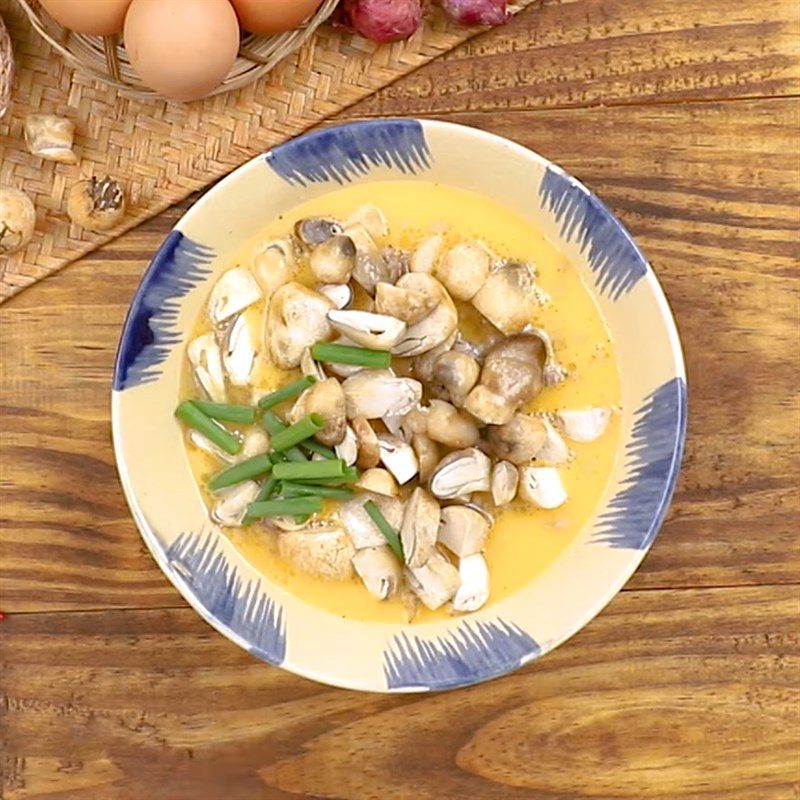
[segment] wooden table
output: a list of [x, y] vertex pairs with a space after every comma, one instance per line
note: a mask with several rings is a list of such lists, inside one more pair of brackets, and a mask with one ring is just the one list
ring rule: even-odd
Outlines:
[[512, 676], [446, 695], [390, 697], [339, 691], [304, 680], [258, 662], [204, 624], [162, 576], [140, 539], [123, 502], [110, 445], [109, 397], [112, 362], [122, 318], [149, 257], [189, 203], [174, 208], [0, 307], [2, 545], [0, 651], [0, 795], [8, 800], [250, 800], [254, 798], [561, 800], [596, 798], [687, 800], [786, 800], [800, 797], [798, 471], [798, 346], [800, 27], [796, 0], [732, 3], [728, 0], [564, 0], [527, 11], [504, 29], [487, 33], [354, 108], [350, 115], [430, 114], [492, 130], [528, 145], [566, 167], [604, 198], [634, 233], [655, 266], [677, 315], [688, 362], [691, 405], [687, 457], [671, 514], [641, 570], [603, 613], [565, 646]]

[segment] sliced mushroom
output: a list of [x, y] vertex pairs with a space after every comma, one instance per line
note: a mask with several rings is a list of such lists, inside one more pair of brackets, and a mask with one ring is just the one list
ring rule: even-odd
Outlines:
[[442, 400], [432, 399], [430, 402], [427, 423], [427, 435], [433, 440], [451, 448], [462, 449], [474, 446], [479, 441], [480, 435], [479, 430], [473, 419], [461, 412], [452, 405]]
[[354, 546], [358, 550], [368, 547], [382, 546], [386, 544], [386, 539], [377, 527], [363, 506], [368, 500], [372, 500], [377, 506], [387, 521], [395, 530], [399, 530], [403, 520], [403, 504], [397, 498], [380, 493], [374, 493], [370, 491], [359, 492], [356, 497], [343, 503], [338, 510], [342, 523], [346, 528]]
[[309, 348], [319, 341], [330, 339], [332, 330], [326, 315], [331, 308], [331, 302], [325, 297], [296, 282], [290, 282], [277, 290], [270, 299], [266, 318], [265, 335], [272, 360], [276, 365], [286, 368], [297, 367], [305, 349]]
[[411, 445], [418, 459], [420, 481], [427, 481], [432, 474], [440, 459], [440, 451], [438, 445], [430, 438], [426, 434], [418, 433], [414, 433], [411, 438]]
[[474, 307], [497, 328], [506, 335], [518, 333], [531, 321], [537, 306], [536, 295], [534, 289], [535, 271], [531, 265], [515, 262], [510, 262], [501, 265], [489, 275], [471, 301]]
[[454, 298], [464, 301], [470, 301], [484, 284], [489, 276], [490, 258], [486, 250], [477, 244], [469, 243], [459, 243], [446, 252], [436, 272], [437, 276]]
[[271, 241], [260, 247], [256, 253], [254, 261], [254, 271], [256, 279], [265, 297], [269, 298], [276, 290], [292, 280], [295, 260], [294, 245], [292, 239], [280, 239]]
[[412, 493], [406, 505], [400, 532], [400, 537], [406, 562], [412, 568], [421, 567], [426, 563], [434, 552], [439, 524], [440, 510], [438, 502], [423, 488], [417, 486]]
[[309, 266], [315, 278], [320, 282], [326, 284], [344, 284], [349, 281], [356, 262], [356, 247], [352, 240], [347, 235], [339, 234], [331, 237], [315, 247], [309, 257]]
[[560, 363], [557, 358], [552, 338], [545, 330], [529, 324], [525, 326], [524, 332], [540, 339], [544, 346], [545, 350], [545, 359], [543, 365], [543, 381], [546, 386], [553, 386], [564, 381], [568, 375], [568, 371]]
[[395, 479], [390, 472], [381, 468], [371, 468], [364, 471], [355, 485], [361, 489], [393, 497], [399, 496], [399, 487]]
[[336, 309], [345, 309], [353, 299], [353, 290], [349, 283], [340, 284], [334, 283], [332, 284], [325, 284], [318, 287], [317, 291], [324, 296], [328, 298]]
[[408, 273], [397, 283], [403, 288], [413, 288], [430, 293], [435, 293], [440, 300], [433, 311], [421, 321], [409, 327], [404, 336], [392, 349], [393, 354], [405, 357], [413, 357], [429, 351], [446, 341], [456, 330], [458, 319], [456, 307], [446, 289], [434, 278], [423, 273]]
[[467, 396], [478, 380], [481, 369], [477, 361], [468, 355], [454, 349], [441, 355], [434, 361], [432, 379], [429, 388], [437, 397], [451, 402], [455, 405], [461, 407]]
[[487, 442], [496, 456], [518, 465], [528, 462], [535, 458], [547, 439], [548, 433], [546, 426], [540, 419], [518, 412], [509, 422], [499, 426], [489, 426], [487, 434]]
[[440, 522], [437, 535], [438, 541], [460, 558], [479, 553], [483, 550], [489, 532], [490, 524], [484, 516], [474, 509], [464, 506], [454, 505], [442, 509]]
[[188, 437], [190, 443], [203, 452], [224, 463], [233, 463], [234, 457], [227, 453], [198, 431], [194, 430], [189, 430]]
[[224, 366], [231, 384], [235, 386], [248, 386], [256, 363], [258, 340], [256, 329], [257, 317], [246, 312], [237, 316], [227, 331], [222, 357]]
[[403, 432], [402, 423], [404, 419], [404, 415], [386, 415], [382, 420], [386, 428], [391, 434], [405, 440], [403, 441], [408, 441]]
[[212, 519], [219, 524], [228, 527], [237, 527], [241, 525], [249, 504], [254, 501], [259, 491], [259, 485], [254, 481], [248, 481], [223, 489], [216, 493], [217, 499], [211, 510]]
[[475, 448], [469, 448], [451, 453], [444, 458], [437, 466], [430, 480], [430, 488], [432, 493], [440, 499], [449, 499], [466, 496], [474, 492], [490, 491], [490, 478], [491, 462], [487, 455]]
[[261, 291], [255, 279], [250, 271], [243, 267], [236, 267], [223, 273], [212, 288], [208, 302], [208, 315], [212, 322], [217, 325], [243, 311], [249, 306], [261, 299]]
[[358, 440], [352, 428], [346, 424], [344, 438], [336, 445], [334, 449], [337, 457], [343, 460], [347, 466], [352, 466], [356, 463], [358, 456]]
[[460, 585], [460, 579], [458, 571], [445, 556], [435, 550], [431, 557], [423, 566], [416, 568], [407, 568], [406, 575], [411, 589], [427, 608], [435, 610], [450, 600], [456, 593]]
[[577, 442], [591, 442], [597, 440], [605, 433], [611, 418], [611, 410], [607, 408], [599, 408], [596, 407], [578, 410], [564, 410], [558, 413], [558, 417], [562, 425], [566, 437]]
[[309, 247], [316, 247], [329, 239], [342, 233], [342, 226], [336, 220], [317, 217], [300, 220], [295, 224], [294, 230], [296, 237], [305, 245]]
[[371, 547], [358, 550], [353, 557], [353, 566], [369, 592], [379, 600], [385, 600], [395, 595], [402, 582], [402, 567], [388, 545], [384, 545], [377, 547]]
[[356, 310], [333, 310], [328, 313], [328, 318], [332, 326], [340, 333], [352, 341], [364, 347], [379, 350], [391, 349], [397, 342], [401, 340], [406, 332], [406, 325], [403, 321], [391, 316]]
[[418, 380], [395, 376], [390, 370], [378, 369], [364, 369], [344, 381], [343, 388], [346, 398], [348, 419], [363, 417], [367, 419], [377, 419], [382, 417], [403, 415], [419, 404], [422, 396], [422, 386]]
[[356, 464], [360, 469], [369, 469], [377, 466], [380, 461], [380, 451], [379, 444], [376, 433], [366, 418], [362, 417], [354, 417], [351, 422], [352, 429], [357, 439], [358, 453]]
[[488, 599], [490, 591], [490, 580], [488, 567], [482, 554], [474, 554], [460, 559], [458, 568], [460, 585], [453, 599], [452, 607], [454, 612], [463, 613], [476, 611], [482, 607]]
[[559, 465], [566, 463], [570, 457], [569, 447], [546, 415], [540, 415], [540, 419], [546, 433], [544, 440], [536, 453], [535, 457], [537, 461], [544, 464]]
[[290, 421], [294, 423], [313, 413], [319, 414], [325, 421], [324, 427], [315, 434], [315, 438], [321, 443], [329, 446], [338, 445], [344, 439], [347, 428], [345, 395], [341, 385], [335, 378], [329, 378], [323, 381], [315, 383], [300, 395], [291, 410], [289, 417]]
[[410, 271], [416, 273], [432, 273], [440, 256], [444, 243], [444, 236], [441, 234], [436, 234], [422, 241], [412, 254], [410, 262]]
[[434, 310], [438, 302], [438, 298], [432, 294], [415, 289], [406, 287], [396, 286], [385, 282], [377, 283], [375, 294], [375, 308], [377, 312], [397, 318], [409, 325], [413, 325], [421, 321]]
[[355, 549], [346, 530], [342, 526], [328, 524], [324, 526], [307, 528], [298, 531], [282, 533], [278, 538], [278, 546], [279, 554], [298, 570], [319, 578], [331, 580], [349, 580], [353, 575], [353, 567], [352, 560], [355, 554]]
[[311, 354], [310, 348], [306, 347], [302, 352], [299, 365], [303, 375], [307, 377], [312, 377], [317, 381], [324, 381], [327, 377], [320, 363], [314, 360]]
[[520, 481], [519, 486], [519, 494], [522, 499], [545, 509], [555, 509], [565, 503], [568, 497], [557, 468], [551, 467], [539, 467], [528, 465], [519, 468]]
[[218, 345], [214, 334], [209, 332], [194, 339], [187, 347], [187, 355], [192, 366], [197, 383], [213, 402], [224, 402], [226, 398], [226, 392], [221, 351]]
[[502, 507], [511, 503], [516, 496], [519, 482], [519, 474], [517, 469], [514, 465], [507, 461], [500, 461], [495, 463], [492, 473], [491, 489], [493, 501], [497, 507]]
[[345, 220], [344, 225], [345, 229], [349, 228], [356, 225], [361, 225], [370, 235], [374, 239], [379, 239], [388, 235], [389, 230], [387, 218], [381, 209], [374, 204], [368, 203], [359, 207]]
[[379, 434], [378, 438], [382, 463], [396, 479], [400, 485], [405, 484], [418, 473], [418, 463], [416, 455], [412, 447], [401, 439], [390, 434]]

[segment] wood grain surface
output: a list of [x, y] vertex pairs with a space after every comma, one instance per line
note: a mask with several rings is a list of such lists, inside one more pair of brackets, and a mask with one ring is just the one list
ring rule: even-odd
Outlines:
[[671, 514], [646, 561], [618, 598], [573, 640], [521, 672], [479, 687], [430, 697], [384, 697], [332, 690], [263, 665], [211, 630], [185, 604], [155, 566], [129, 518], [116, 477], [109, 432], [110, 375], [120, 327], [140, 275], [159, 242], [190, 203], [174, 208], [0, 306], [0, 606], [7, 616], [0, 623], [0, 797], [10, 800], [249, 800], [253, 798], [625, 800], [797, 800], [800, 796], [800, 547], [800, 369], [800, 9], [792, 2], [566, 0], [544, 3], [358, 105], [344, 116], [418, 113], [458, 121], [511, 137], [563, 165], [597, 192], [629, 227], [653, 263], [675, 311], [688, 361], [690, 404], [688, 451]]

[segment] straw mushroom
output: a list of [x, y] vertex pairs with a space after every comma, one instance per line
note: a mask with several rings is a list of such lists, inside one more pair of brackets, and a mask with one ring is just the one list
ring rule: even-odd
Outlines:
[[208, 316], [215, 325], [220, 325], [258, 301], [262, 296], [259, 286], [252, 274], [246, 267], [235, 267], [222, 273], [214, 285], [210, 293], [207, 305]]
[[345, 394], [340, 383], [334, 378], [329, 378], [323, 381], [315, 383], [301, 394], [296, 401], [289, 415], [290, 422], [294, 423], [311, 414], [319, 414], [324, 420], [324, 427], [316, 433], [315, 437], [320, 443], [330, 446], [339, 445], [344, 438], [347, 430]]
[[380, 450], [378, 440], [374, 430], [366, 418], [362, 417], [356, 417], [351, 420], [352, 429], [356, 437], [358, 450], [358, 454], [356, 463], [359, 468], [366, 469], [377, 467], [380, 460]]
[[334, 446], [336, 456], [344, 461], [347, 466], [354, 466], [358, 457], [358, 440], [352, 428], [346, 424], [344, 436], [340, 442]]
[[534, 314], [537, 305], [534, 280], [535, 272], [531, 265], [515, 262], [509, 262], [500, 265], [490, 273], [483, 284], [471, 299], [473, 306], [497, 328], [505, 335], [519, 333], [530, 321]]
[[456, 330], [458, 319], [456, 307], [446, 289], [434, 278], [423, 273], [409, 273], [401, 278], [396, 284], [402, 288], [411, 288], [427, 294], [434, 294], [439, 300], [433, 311], [419, 322], [409, 327], [404, 336], [392, 349], [392, 354], [404, 357], [414, 357], [431, 350], [446, 341]]
[[224, 372], [221, 352], [213, 333], [208, 332], [194, 339], [187, 347], [187, 356], [193, 368], [194, 376], [199, 386], [213, 402], [224, 402], [226, 398]]
[[402, 524], [400, 530], [400, 537], [406, 562], [411, 567], [421, 567], [426, 563], [434, 552], [439, 524], [440, 513], [439, 504], [425, 489], [417, 486], [412, 493], [406, 505]]
[[358, 550], [353, 557], [353, 567], [370, 593], [379, 600], [385, 600], [395, 595], [402, 582], [402, 567], [389, 546], [384, 544], [376, 547], [369, 547]]
[[545, 432], [545, 437], [535, 455], [536, 460], [544, 464], [559, 465], [566, 463], [570, 457], [570, 452], [568, 446], [547, 415], [541, 415], [540, 420]]
[[429, 388], [437, 397], [451, 402], [455, 405], [462, 407], [467, 395], [478, 381], [481, 368], [476, 360], [462, 352], [452, 350], [440, 355], [433, 364], [431, 384]]
[[92, 178], [78, 182], [70, 189], [67, 200], [67, 212], [70, 218], [75, 224], [92, 231], [103, 232], [114, 228], [123, 218], [126, 206], [124, 192], [120, 183], [107, 176], [102, 179]]
[[343, 386], [347, 404], [347, 415], [350, 420], [359, 417], [367, 419], [376, 419], [388, 416], [401, 416], [417, 406], [422, 396], [422, 385], [414, 379], [395, 376], [390, 369], [364, 369], [344, 381]]
[[591, 442], [597, 440], [605, 433], [611, 418], [611, 410], [607, 408], [589, 408], [577, 410], [562, 410], [558, 414], [565, 436], [574, 442]]
[[278, 289], [270, 298], [266, 318], [265, 334], [270, 354], [274, 363], [281, 367], [290, 368], [298, 366], [304, 350], [313, 346], [316, 342], [329, 339], [333, 332], [326, 316], [331, 307], [331, 302], [325, 297], [296, 282], [290, 282]]
[[440, 499], [450, 499], [467, 496], [474, 492], [484, 492], [490, 490], [490, 480], [491, 462], [487, 455], [476, 448], [470, 448], [452, 452], [440, 461], [431, 477], [429, 485], [432, 493]]
[[476, 244], [470, 243], [459, 243], [447, 251], [437, 270], [437, 276], [454, 298], [464, 301], [470, 301], [484, 284], [489, 276], [490, 260], [489, 256], [485, 249]]
[[395, 530], [399, 530], [403, 519], [403, 503], [397, 498], [381, 493], [377, 493], [370, 491], [361, 491], [358, 495], [342, 504], [339, 509], [339, 516], [349, 535], [356, 550], [385, 545], [386, 539], [374, 523], [364, 507], [365, 503], [370, 499], [374, 502], [387, 521]]
[[356, 249], [352, 239], [345, 235], [340, 234], [333, 236], [314, 247], [309, 258], [309, 266], [314, 276], [321, 284], [344, 284], [348, 282], [355, 266], [356, 258]]
[[438, 445], [429, 437], [423, 433], [414, 433], [411, 438], [411, 445], [418, 459], [420, 481], [426, 481], [429, 479], [440, 459], [440, 451]]
[[378, 438], [381, 457], [381, 461], [389, 472], [394, 476], [400, 485], [405, 484], [417, 474], [419, 469], [418, 461], [415, 452], [412, 447], [401, 439], [391, 434], [379, 434]]
[[24, 192], [12, 187], [0, 187], [0, 255], [6, 255], [22, 249], [32, 238], [36, 220], [35, 208], [31, 200]]
[[423, 604], [431, 610], [436, 610], [454, 597], [460, 585], [459, 572], [441, 552], [435, 550], [429, 559], [423, 566], [415, 568], [407, 567], [406, 575], [410, 588]]
[[431, 399], [427, 423], [427, 435], [433, 440], [451, 448], [462, 449], [474, 446], [479, 441], [480, 435], [478, 428], [473, 420], [449, 403], [436, 399]]
[[228, 527], [237, 527], [241, 526], [249, 504], [255, 500], [259, 490], [258, 484], [254, 481], [247, 481], [221, 490], [217, 494], [217, 500], [214, 504], [211, 511], [212, 519], [221, 525]]
[[385, 282], [381, 282], [376, 285], [375, 296], [375, 308], [377, 312], [397, 318], [403, 321], [408, 325], [413, 325], [421, 321], [430, 314], [439, 302], [439, 298], [432, 293], [412, 288], [408, 286], [396, 286]]
[[233, 322], [228, 329], [225, 337], [222, 357], [224, 366], [231, 384], [235, 386], [247, 386], [255, 367], [259, 337], [256, 329], [257, 317], [242, 312]]
[[353, 290], [348, 282], [343, 284], [324, 284], [316, 288], [318, 292], [328, 298], [335, 309], [344, 309], [349, 305], [353, 298]]
[[295, 224], [294, 230], [295, 235], [300, 242], [307, 247], [315, 247], [338, 235], [343, 233], [342, 226], [335, 220], [318, 217], [313, 217], [300, 220]]
[[519, 482], [519, 474], [517, 468], [511, 463], [507, 461], [499, 461], [494, 466], [492, 471], [491, 488], [492, 498], [496, 506], [501, 507], [506, 505], [512, 502], [516, 496]]
[[531, 465], [527, 465], [519, 468], [519, 494], [522, 499], [545, 509], [554, 509], [564, 504], [568, 497], [557, 468], [551, 467], [539, 467]]
[[472, 508], [465, 506], [454, 505], [442, 509], [437, 538], [440, 543], [457, 556], [461, 558], [482, 552], [489, 533], [490, 524], [484, 515]]
[[281, 533], [278, 538], [278, 548], [280, 555], [297, 569], [315, 577], [331, 580], [349, 580], [353, 575], [353, 565], [352, 560], [355, 554], [355, 549], [347, 532], [343, 527], [336, 525], [325, 525], [316, 527], [308, 527], [297, 531]]
[[29, 152], [46, 160], [71, 164], [76, 164], [78, 160], [72, 148], [75, 126], [69, 119], [55, 115], [34, 113], [27, 116], [24, 125], [24, 136]]
[[499, 426], [489, 426], [487, 433], [487, 442], [495, 455], [514, 464], [523, 464], [535, 458], [547, 439], [548, 431], [543, 421], [527, 414], [517, 413], [509, 422]]
[[440, 234], [436, 234], [422, 241], [411, 255], [410, 266], [410, 271], [416, 273], [424, 273], [431, 274], [434, 270], [444, 244], [444, 236]]
[[328, 313], [328, 318], [332, 326], [340, 333], [352, 341], [361, 346], [377, 350], [387, 350], [394, 346], [406, 334], [406, 323], [401, 320], [391, 316], [357, 310], [333, 310]]
[[487, 564], [483, 555], [476, 553], [460, 559], [458, 568], [460, 584], [453, 600], [452, 607], [453, 611], [459, 613], [473, 612], [481, 608], [487, 601], [490, 593], [490, 578]]
[[264, 297], [268, 298], [279, 288], [292, 280], [295, 262], [295, 250], [293, 241], [289, 239], [277, 239], [258, 247], [254, 259], [254, 271], [255, 277], [263, 293]]
[[396, 480], [389, 471], [381, 468], [372, 468], [364, 470], [356, 484], [357, 488], [392, 497], [397, 497], [399, 493], [399, 487]]
[[344, 228], [347, 229], [357, 225], [361, 225], [373, 239], [380, 239], [388, 235], [389, 231], [388, 221], [383, 211], [377, 206], [371, 203], [367, 203], [360, 206], [349, 216], [344, 220]]

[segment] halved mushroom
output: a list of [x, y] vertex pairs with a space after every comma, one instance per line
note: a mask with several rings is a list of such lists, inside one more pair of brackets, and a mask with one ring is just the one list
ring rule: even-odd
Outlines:
[[436, 549], [429, 559], [423, 566], [416, 568], [407, 568], [406, 575], [409, 585], [412, 590], [425, 606], [432, 610], [436, 610], [450, 600], [456, 593], [460, 585], [460, 579], [458, 571], [448, 559]]
[[456, 352], [463, 353], [469, 356], [479, 363], [482, 363], [487, 353], [499, 342], [503, 339], [503, 335], [496, 331], [491, 334], [486, 336], [479, 342], [474, 342], [463, 338], [460, 332], [452, 348]]
[[444, 244], [444, 236], [440, 233], [429, 237], [419, 244], [412, 254], [410, 262], [410, 271], [416, 273], [432, 273], [434, 270]]
[[389, 228], [387, 218], [381, 209], [374, 204], [368, 203], [359, 207], [349, 216], [345, 220], [344, 225], [345, 229], [357, 225], [361, 225], [370, 235], [374, 239], [379, 239], [388, 235]]
[[477, 382], [481, 369], [477, 361], [473, 358], [461, 352], [452, 350], [439, 356], [434, 363], [432, 379], [429, 388], [436, 396], [448, 401], [459, 407], [463, 405], [467, 395]]
[[299, 365], [303, 375], [307, 377], [312, 377], [317, 381], [324, 381], [327, 377], [320, 363], [314, 360], [311, 354], [310, 348], [306, 347], [302, 352]]
[[229, 327], [225, 340], [222, 356], [224, 366], [231, 384], [237, 386], [247, 386], [254, 369], [257, 355], [258, 339], [256, 328], [258, 317], [246, 311], [238, 316]]
[[353, 575], [353, 567], [352, 560], [355, 554], [355, 549], [347, 532], [340, 525], [327, 524], [319, 526], [308, 527], [298, 531], [281, 533], [278, 538], [278, 553], [295, 568], [315, 577], [331, 580], [349, 580]]
[[393, 435], [407, 441], [403, 431], [402, 424], [405, 415], [386, 415], [382, 420], [387, 430]]
[[426, 481], [429, 479], [440, 459], [440, 453], [438, 445], [424, 433], [413, 433], [411, 439], [411, 445], [418, 459], [420, 481]]
[[409, 325], [413, 325], [424, 319], [436, 306], [439, 301], [435, 295], [412, 288], [397, 286], [385, 282], [377, 283], [375, 294], [375, 308], [377, 312], [391, 316], [401, 320]]
[[548, 431], [543, 421], [535, 417], [518, 412], [509, 422], [499, 426], [489, 426], [487, 434], [487, 442], [496, 456], [518, 465], [528, 462], [535, 458], [548, 438]]
[[399, 494], [399, 487], [396, 480], [389, 471], [381, 468], [371, 468], [364, 471], [355, 485], [361, 489], [396, 498]]
[[281, 239], [271, 241], [264, 245], [260, 246], [256, 253], [254, 261], [254, 273], [257, 280], [265, 297], [269, 297], [279, 288], [292, 280], [295, 260], [294, 244], [291, 239]]
[[551, 422], [547, 415], [544, 414], [539, 417], [546, 433], [544, 440], [535, 455], [536, 460], [541, 463], [555, 465], [560, 465], [566, 463], [570, 457], [569, 447]]
[[352, 341], [364, 347], [379, 350], [386, 350], [392, 348], [397, 342], [401, 340], [406, 332], [406, 324], [401, 320], [391, 316], [356, 310], [331, 310], [328, 314], [328, 318], [332, 326], [340, 333]]
[[426, 434], [427, 430], [429, 409], [421, 406], [413, 409], [403, 416], [401, 423], [402, 438], [406, 441], [410, 441], [414, 434]]
[[358, 550], [368, 547], [382, 546], [386, 544], [386, 539], [363, 507], [370, 498], [377, 506], [387, 521], [395, 530], [399, 530], [403, 519], [403, 503], [395, 497], [369, 491], [362, 491], [354, 498], [343, 503], [338, 510], [342, 523], [346, 528], [354, 546]]
[[270, 439], [268, 434], [261, 426], [255, 426], [247, 430], [242, 439], [242, 447], [240, 451], [233, 460], [237, 463], [267, 452], [269, 448]]
[[480, 435], [479, 430], [473, 419], [461, 412], [452, 405], [442, 400], [432, 399], [430, 402], [427, 423], [427, 435], [433, 440], [451, 448], [462, 449], [474, 446], [479, 441]]
[[502, 340], [487, 353], [478, 383], [469, 394], [465, 402], [465, 409], [485, 423], [499, 425], [509, 422], [518, 408], [541, 392], [543, 384], [542, 371], [545, 355], [544, 345], [538, 337], [527, 335], [517, 335]]
[[240, 527], [249, 504], [254, 501], [259, 491], [259, 485], [254, 481], [247, 481], [221, 490], [216, 493], [217, 500], [213, 506], [211, 512], [212, 519], [221, 525], [228, 527]]
[[359, 417], [370, 419], [402, 415], [417, 406], [422, 396], [422, 386], [418, 380], [395, 376], [391, 370], [379, 369], [364, 369], [345, 380], [343, 385], [347, 406], [347, 415], [350, 420]]
[[296, 223], [294, 229], [295, 234], [301, 243], [309, 247], [315, 247], [335, 236], [339, 235], [343, 232], [341, 224], [334, 220], [317, 217], [300, 220]]
[[569, 499], [557, 469], [553, 467], [539, 467], [528, 465], [519, 468], [520, 483], [519, 492], [521, 498], [538, 506], [545, 509], [556, 509]]
[[489, 275], [471, 301], [475, 308], [506, 336], [519, 332], [531, 321], [537, 306], [535, 287], [535, 270], [531, 265], [517, 262], [508, 262], [500, 265]]
[[436, 347], [414, 358], [412, 363], [414, 374], [426, 383], [433, 381], [433, 370], [436, 362], [441, 355], [450, 351], [453, 347], [457, 339], [457, 331], [454, 331], [446, 340]]
[[388, 434], [378, 434], [378, 438], [382, 463], [397, 480], [400, 485], [405, 484], [418, 473], [419, 466], [415, 452], [411, 446], [398, 437]]
[[315, 434], [315, 438], [323, 444], [331, 446], [341, 443], [347, 430], [346, 415], [346, 404], [345, 395], [341, 385], [335, 378], [329, 378], [321, 382], [317, 382], [303, 392], [293, 406], [289, 415], [290, 422], [294, 423], [313, 413], [319, 414], [325, 421], [324, 427]]
[[557, 414], [562, 426], [566, 437], [577, 442], [591, 442], [597, 440], [605, 433], [611, 418], [611, 409], [594, 407], [580, 410], [563, 410]]
[[196, 380], [200, 387], [213, 402], [224, 402], [226, 398], [225, 382], [221, 352], [213, 333], [208, 332], [194, 339], [187, 347], [187, 355], [192, 366]]
[[490, 528], [490, 524], [486, 518], [475, 509], [464, 506], [455, 505], [446, 507], [441, 512], [441, 518], [437, 535], [438, 541], [460, 558], [479, 553], [483, 550]]
[[460, 559], [458, 568], [460, 585], [453, 599], [452, 607], [454, 612], [464, 613], [476, 611], [482, 607], [488, 599], [490, 591], [490, 580], [488, 567], [482, 554], [473, 554]]
[[507, 461], [500, 461], [495, 463], [492, 473], [491, 489], [493, 501], [497, 507], [502, 507], [512, 502], [516, 496], [519, 482], [519, 474], [517, 469], [514, 465]]
[[394, 284], [397, 280], [408, 268], [408, 256], [402, 251], [397, 251], [392, 248], [379, 249], [373, 238], [363, 225], [357, 224], [346, 229], [345, 233], [353, 239], [357, 252], [356, 264], [352, 277], [368, 294], [373, 295], [378, 283], [383, 282]]
[[352, 240], [347, 235], [339, 234], [331, 237], [315, 247], [309, 257], [309, 266], [315, 278], [320, 282], [326, 284], [344, 284], [349, 281], [356, 262], [356, 247]]
[[449, 499], [466, 496], [474, 492], [490, 491], [490, 479], [491, 461], [486, 455], [475, 447], [450, 453], [437, 466], [430, 480], [430, 488], [432, 493], [440, 499]]
[[243, 267], [235, 267], [223, 273], [213, 287], [210, 293], [207, 307], [209, 317], [214, 325], [218, 325], [240, 312], [261, 298], [261, 291], [251, 272]]
[[545, 359], [543, 365], [543, 381], [546, 386], [553, 386], [564, 381], [568, 375], [567, 369], [561, 365], [557, 358], [552, 338], [548, 332], [529, 323], [522, 332], [538, 337], [544, 345], [545, 351]]
[[489, 276], [490, 258], [486, 250], [477, 244], [469, 243], [459, 243], [446, 252], [436, 272], [437, 276], [454, 298], [464, 301], [471, 300], [484, 284]]
[[417, 486], [412, 493], [406, 505], [400, 532], [400, 537], [406, 562], [412, 568], [421, 567], [426, 563], [434, 552], [439, 524], [440, 510], [438, 502], [423, 488]]
[[344, 437], [334, 448], [337, 457], [343, 460], [347, 466], [352, 466], [356, 463], [358, 456], [358, 440], [352, 428], [346, 424]]
[[190, 443], [203, 452], [224, 463], [233, 463], [234, 457], [224, 451], [197, 430], [189, 430], [188, 437]]
[[409, 273], [401, 278], [398, 284], [401, 288], [412, 288], [437, 296], [439, 301], [432, 312], [419, 322], [409, 327], [404, 336], [392, 349], [392, 354], [404, 357], [414, 357], [431, 350], [444, 342], [455, 332], [458, 321], [457, 310], [448, 292], [435, 278], [423, 273]]
[[324, 284], [318, 287], [317, 291], [324, 296], [328, 298], [336, 309], [345, 309], [353, 299], [353, 290], [349, 283], [338, 284], [333, 282], [332, 284]]
[[289, 368], [298, 366], [304, 350], [313, 346], [316, 342], [329, 339], [333, 332], [326, 316], [332, 307], [329, 299], [296, 282], [290, 282], [277, 290], [270, 299], [266, 318], [265, 335], [272, 361], [280, 367]]
[[402, 581], [402, 567], [388, 545], [381, 546], [365, 548], [357, 551], [353, 558], [353, 566], [369, 592], [379, 600], [385, 600], [395, 595]]
[[376, 433], [365, 417], [354, 417], [351, 422], [352, 429], [357, 439], [358, 453], [356, 464], [360, 469], [369, 469], [377, 466], [380, 461], [380, 451], [379, 444]]

